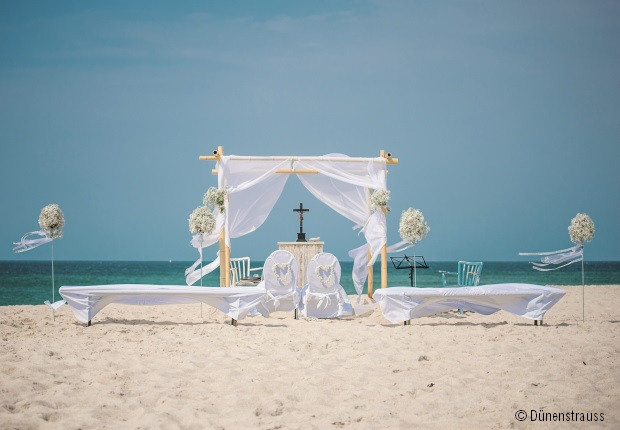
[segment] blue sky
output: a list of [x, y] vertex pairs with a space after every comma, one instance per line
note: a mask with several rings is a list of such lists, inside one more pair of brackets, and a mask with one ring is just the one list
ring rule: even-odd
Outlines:
[[[382, 1], [274, 2], [0, 2], [0, 224], [0, 259], [46, 259], [50, 249], [41, 248], [19, 256], [11, 253], [11, 243], [35, 228], [42, 205], [59, 202], [67, 219], [65, 235], [55, 246], [60, 259], [194, 260], [186, 219], [209, 186], [215, 185], [211, 163], [196, 160], [221, 144], [227, 153], [261, 155], [318, 155], [335, 151], [355, 156], [376, 156], [382, 148], [400, 158], [387, 177], [394, 211], [388, 217], [390, 242], [396, 242], [399, 212], [410, 206], [423, 210], [432, 231], [416, 248], [430, 260], [514, 260], [520, 250], [554, 250], [570, 245], [566, 228], [577, 211], [589, 212], [597, 225], [597, 235], [586, 251], [588, 259], [620, 260], [620, 144], [620, 5], [616, 2], [555, 1], [481, 2]], [[319, 203], [292, 176], [270, 219], [256, 233], [234, 241], [232, 255], [264, 259], [280, 240], [294, 240], [298, 222], [291, 209], [301, 201], [312, 210], [306, 217], [305, 231], [326, 241], [326, 249], [345, 260], [347, 250], [362, 243], [348, 221]]]

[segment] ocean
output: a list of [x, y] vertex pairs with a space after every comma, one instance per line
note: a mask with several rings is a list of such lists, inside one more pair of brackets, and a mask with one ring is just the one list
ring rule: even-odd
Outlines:
[[[184, 271], [192, 262], [84, 261], [55, 261], [55, 274], [56, 298], [59, 298], [57, 290], [62, 285], [72, 286], [133, 283], [142, 284], [185, 285]], [[39, 304], [52, 299], [51, 276], [51, 263], [44, 261], [0, 261], [0, 305], [26, 305]], [[528, 283], [544, 285], [581, 285], [581, 265], [577, 264], [552, 272], [540, 272], [533, 270], [527, 262], [485, 262], [481, 278], [481, 284], [512, 282]], [[620, 262], [586, 262], [586, 284], [620, 284]], [[429, 262], [430, 269], [417, 270], [417, 286], [422, 287], [431, 287], [442, 286], [438, 270], [456, 271], [457, 262]], [[396, 270], [390, 263], [388, 277], [390, 286], [409, 286], [409, 270]], [[352, 262], [342, 262], [342, 275], [341, 284], [350, 295], [355, 293], [351, 277]], [[217, 270], [203, 278], [203, 286], [217, 286], [219, 282], [219, 271]], [[380, 288], [380, 263], [375, 265], [375, 289]], [[254, 262], [252, 266], [261, 266], [262, 262]]]

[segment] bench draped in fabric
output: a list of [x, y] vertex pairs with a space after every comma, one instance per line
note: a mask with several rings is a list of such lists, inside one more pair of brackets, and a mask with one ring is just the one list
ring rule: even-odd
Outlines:
[[201, 302], [214, 307], [235, 320], [239, 320], [245, 317], [263, 298], [266, 293], [265, 288], [253, 287], [233, 287], [223, 288], [161, 285], [125, 284], [117, 285], [79, 286], [64, 286], [59, 289], [60, 294], [71, 308], [79, 321], [86, 323], [91, 320], [106, 306], [113, 303], [136, 305], [157, 305], [197, 303]]
[[541, 320], [547, 311], [553, 306], [565, 295], [565, 291], [560, 289], [530, 284], [508, 283], [506, 284], [495, 284], [470, 287], [423, 288], [401, 287], [392, 287], [375, 291], [373, 297], [380, 307], [386, 319], [393, 323], [398, 323], [418, 317], [427, 316], [459, 308], [476, 312], [485, 315], [490, 315], [500, 310], [504, 310], [523, 317], [535, 320]]

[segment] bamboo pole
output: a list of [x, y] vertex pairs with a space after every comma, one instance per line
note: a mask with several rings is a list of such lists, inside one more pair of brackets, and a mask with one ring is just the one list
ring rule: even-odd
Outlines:
[[[384, 244], [381, 250], [381, 288], [387, 288], [388, 284], [388, 273], [387, 250], [387, 244]], [[387, 213], [387, 209], [384, 205], [382, 208], [384, 215]]]
[[220, 287], [226, 286], [226, 273], [225, 269], [226, 263], [226, 255], [225, 236], [225, 232], [223, 226], [220, 233], [219, 244], [220, 266]]
[[[260, 161], [272, 161], [279, 160], [302, 161], [320, 161], [343, 162], [358, 162], [362, 161], [369, 162], [375, 162], [380, 161], [376, 158], [352, 157], [336, 157], [314, 156], [267, 156], [263, 157], [259, 156], [231, 156], [231, 160]], [[391, 153], [382, 150], [380, 157], [386, 158], [386, 164], [393, 165], [398, 164], [398, 158], [392, 157]], [[199, 156], [199, 160], [206, 161], [218, 161], [222, 153], [218, 153], [218, 151], [214, 151], [214, 155], [206, 156]]]
[[[219, 239], [220, 265], [220, 287], [228, 286], [229, 275], [229, 271], [228, 266], [229, 262], [227, 258], [227, 252], [225, 226], [223, 226], [220, 235]], [[213, 152], [219, 161], [219, 157], [223, 155], [223, 146], [218, 146], [217, 150]]]
[[225, 247], [226, 251], [226, 264], [225, 268], [226, 272], [226, 277], [225, 282], [226, 282], [225, 286], [230, 287], [231, 283], [230, 274], [230, 248], [231, 247], [227, 246]]
[[[381, 252], [381, 288], [387, 288], [388, 282], [388, 278], [387, 247], [387, 243], [382, 246]], [[391, 154], [382, 149], [380, 152], [380, 157], [386, 158], [391, 158]], [[387, 213], [387, 207], [383, 205], [382, 210], [384, 215], [388, 214]], [[387, 237], [387, 231], [386, 234]]]
[[[279, 169], [274, 172], [280, 174], [316, 174], [320, 173], [316, 170], [314, 169]], [[218, 175], [218, 170], [216, 169], [212, 169], [211, 173], [213, 174], [211, 175]]]
[[[371, 298], [373, 297], [374, 287], [374, 269], [373, 265], [369, 265], [371, 266], [368, 266], [368, 297]], [[369, 263], [372, 256], [369, 248], [367, 252]]]

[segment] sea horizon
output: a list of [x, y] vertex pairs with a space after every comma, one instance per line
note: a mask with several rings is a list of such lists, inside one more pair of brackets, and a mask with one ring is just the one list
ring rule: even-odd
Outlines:
[[[67, 286], [123, 284], [185, 285], [185, 270], [194, 261], [138, 260], [54, 260], [55, 278], [55, 299], [59, 300], [58, 287]], [[0, 306], [41, 304], [46, 300], [52, 300], [51, 267], [51, 260], [0, 260]], [[558, 271], [548, 272], [536, 272], [527, 261], [484, 261], [480, 284], [510, 283], [526, 283], [542, 285], [581, 285], [581, 264], [574, 264]], [[620, 261], [585, 261], [585, 284], [590, 285], [620, 285]], [[417, 269], [416, 274], [416, 286], [421, 287], [441, 287], [441, 278], [438, 270], [457, 271], [457, 261], [426, 261], [430, 269]], [[410, 286], [409, 270], [397, 270], [389, 260], [388, 269], [388, 286]], [[356, 294], [351, 275], [353, 262], [344, 260], [340, 262], [342, 271], [340, 283], [348, 294]], [[219, 268], [203, 277], [203, 287], [219, 287]], [[375, 290], [380, 288], [380, 261], [374, 264], [375, 279], [374, 286]], [[262, 267], [263, 261], [252, 260], [252, 267]], [[367, 284], [362, 292], [367, 294]], [[454, 283], [456, 277], [448, 277]], [[200, 281], [193, 285], [200, 286]]]

